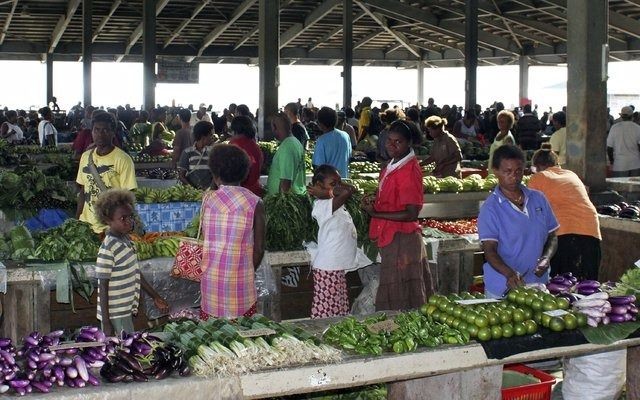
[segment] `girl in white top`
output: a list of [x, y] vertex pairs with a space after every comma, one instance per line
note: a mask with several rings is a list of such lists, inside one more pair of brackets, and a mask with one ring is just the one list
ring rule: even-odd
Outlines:
[[503, 145], [508, 144], [515, 144], [515, 139], [510, 131], [513, 127], [515, 123], [515, 118], [512, 112], [507, 110], [503, 110], [498, 113], [497, 117], [497, 123], [499, 131], [495, 138], [490, 147], [490, 154], [488, 163], [487, 168], [490, 172], [492, 165], [493, 155], [496, 149]]
[[335, 167], [324, 164], [317, 168], [312, 179], [312, 185], [307, 187], [308, 193], [315, 197], [312, 215], [319, 225], [318, 236], [318, 247], [316, 255], [312, 261], [313, 279], [314, 285], [311, 318], [324, 318], [349, 314], [349, 303], [345, 269], [353, 265], [356, 257], [357, 245], [357, 232], [351, 217], [344, 205], [355, 191], [354, 187], [341, 182], [340, 175]]

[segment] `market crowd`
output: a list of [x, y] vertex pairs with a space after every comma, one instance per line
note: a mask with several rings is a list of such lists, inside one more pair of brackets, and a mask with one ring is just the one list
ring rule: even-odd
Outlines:
[[[464, 149], [483, 148], [488, 171], [497, 177], [499, 184], [481, 208], [477, 226], [485, 255], [484, 275], [486, 295], [501, 298], [508, 289], [525, 283], [548, 281], [549, 273], [572, 272], [585, 278], [597, 279], [600, 234], [595, 209], [577, 175], [562, 167], [566, 162], [566, 111], [540, 111], [535, 104], [507, 111], [502, 103], [465, 110], [455, 105], [438, 107], [432, 97], [425, 106], [400, 107], [383, 103], [375, 106], [371, 97], [365, 97], [352, 108], [314, 107], [312, 100], [290, 102], [268, 120], [278, 145], [269, 167], [266, 186], [259, 184], [265, 158], [258, 144], [255, 114], [245, 105], [231, 104], [218, 115], [203, 103], [196, 108], [160, 107], [139, 111], [127, 105], [111, 109], [75, 106], [63, 115], [54, 103], [37, 111], [5, 110], [0, 114], [0, 134], [7, 142], [57, 145], [59, 130], [72, 131], [74, 156], [78, 161], [78, 203], [76, 217], [91, 224], [96, 232], [107, 233], [101, 253], [114, 270], [123, 266], [131, 273], [134, 256], [124, 250], [132, 246], [124, 232], [135, 225], [129, 197], [113, 190], [130, 191], [138, 187], [131, 152], [166, 157], [178, 171], [178, 182], [206, 190], [202, 206], [201, 229], [203, 241], [202, 317], [251, 315], [255, 311], [256, 299], [253, 272], [261, 263], [264, 254], [265, 216], [262, 197], [282, 193], [310, 194], [314, 199], [312, 217], [319, 223], [318, 252], [313, 261], [314, 293], [311, 315], [318, 318], [350, 313], [345, 271], [353, 266], [356, 255], [356, 229], [344, 205], [355, 191], [348, 181], [350, 160], [374, 160], [382, 165], [376, 194], [363, 199], [361, 207], [371, 218], [369, 237], [378, 245], [381, 267], [375, 304], [377, 309], [405, 309], [419, 307], [434, 290], [418, 221], [423, 202], [422, 177], [425, 166], [437, 177], [460, 177]], [[621, 108], [618, 119], [609, 116], [606, 150], [614, 176], [640, 176], [640, 116], [631, 105]], [[164, 309], [169, 307], [144, 281], [142, 285]], [[521, 184], [526, 169], [535, 172], [528, 188]], [[99, 296], [103, 312], [108, 316], [109, 295]], [[305, 154], [310, 152], [313, 172], [306, 167]], [[137, 291], [130, 292], [132, 310]], [[101, 292], [108, 292], [108, 286], [100, 285]]]

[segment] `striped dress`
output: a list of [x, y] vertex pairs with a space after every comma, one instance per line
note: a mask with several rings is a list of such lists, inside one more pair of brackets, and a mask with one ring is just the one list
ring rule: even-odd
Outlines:
[[[132, 242], [127, 238], [114, 236], [108, 232], [98, 252], [95, 273], [98, 280], [108, 280], [108, 303], [110, 320], [129, 317], [138, 309], [140, 291], [140, 270], [138, 260]], [[101, 321], [102, 314], [99, 294], [98, 296], [97, 317]]]
[[250, 310], [257, 300], [257, 296], [254, 281], [253, 250], [254, 245], [253, 228], [254, 214], [259, 198], [248, 189], [238, 186], [221, 186], [218, 190], [208, 192], [203, 199], [202, 210], [202, 230], [204, 238], [203, 255], [203, 272], [201, 280], [201, 308], [204, 313], [217, 317], [238, 317]]

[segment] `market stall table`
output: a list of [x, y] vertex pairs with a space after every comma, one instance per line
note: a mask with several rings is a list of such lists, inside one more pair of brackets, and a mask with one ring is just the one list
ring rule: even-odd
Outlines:
[[[640, 338], [620, 340], [610, 345], [583, 344], [526, 352], [502, 359], [488, 359], [481, 344], [473, 343], [463, 346], [445, 346], [401, 354], [386, 354], [376, 357], [349, 356], [335, 364], [316, 364], [250, 373], [236, 377], [225, 378], [173, 377], [160, 381], [152, 381], [143, 383], [111, 384], [81, 389], [59, 389], [45, 395], [33, 393], [28, 398], [41, 399], [103, 399], [114, 400], [140, 398], [150, 400], [170, 398], [183, 398], [187, 387], [190, 399], [256, 399], [357, 387], [378, 383], [390, 383], [399, 382], [408, 398], [417, 398], [414, 393], [429, 393], [430, 398], [499, 400], [500, 396], [501, 374], [502, 365], [510, 363], [523, 363], [550, 358], [584, 355], [627, 348], [631, 350], [640, 345]], [[630, 392], [638, 386], [637, 376], [629, 373], [627, 381]], [[390, 389], [389, 398], [393, 398], [394, 391]]]
[[633, 220], [599, 215], [599, 219], [602, 238], [601, 246], [602, 258], [598, 279], [603, 282], [610, 281], [617, 281], [627, 269], [633, 267], [634, 263], [640, 259], [640, 224], [640, 220]]

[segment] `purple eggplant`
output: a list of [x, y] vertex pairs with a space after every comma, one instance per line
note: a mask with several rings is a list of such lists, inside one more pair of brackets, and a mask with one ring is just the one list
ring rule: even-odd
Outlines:
[[79, 377], [75, 379], [74, 382], [76, 386], [77, 387], [82, 388], [86, 386], [86, 381]]
[[43, 383], [37, 382], [31, 382], [31, 385], [40, 392], [43, 393], [48, 393], [50, 390], [50, 388]]
[[629, 307], [629, 313], [634, 314], [638, 314], [638, 309], [636, 305], [634, 304], [630, 304]]
[[610, 313], [611, 314], [623, 315], [627, 313], [628, 309], [626, 305], [612, 305]]
[[46, 334], [45, 337], [53, 338], [57, 338], [61, 337], [64, 333], [64, 331], [62, 330], [56, 330]]
[[588, 287], [584, 287], [577, 289], [577, 292], [582, 295], [586, 295], [587, 296], [592, 294], [601, 292], [602, 291], [598, 288], [590, 287], [586, 286]]
[[93, 386], [98, 386], [100, 385], [100, 381], [97, 377], [90, 373], [89, 372], [87, 382]]
[[0, 348], [5, 348], [10, 346], [11, 344], [11, 339], [9, 338], [0, 338]]
[[617, 314], [613, 314], [609, 313], [611, 314], [607, 314], [607, 316], [612, 323], [621, 323], [626, 321], [625, 316], [623, 315]]
[[92, 342], [96, 341], [95, 334], [90, 332], [83, 332], [78, 335], [77, 340], [79, 342]]
[[37, 363], [30, 359], [27, 361], [27, 365], [30, 369], [35, 370], [39, 367], [38, 366]]
[[10, 373], [6, 374], [5, 375], [5, 381], [11, 381], [15, 379], [17, 374], [16, 371], [11, 371]]
[[17, 393], [21, 396], [23, 396], [27, 394], [27, 390], [24, 388], [17, 388], [15, 389]]
[[66, 368], [66, 376], [69, 378], [74, 379], [78, 377], [78, 371], [74, 366], [70, 366]]
[[612, 305], [625, 305], [633, 303], [636, 301], [636, 297], [633, 295], [628, 295], [626, 296], [611, 296], [610, 295], [609, 300]]
[[81, 328], [81, 332], [85, 332], [96, 333], [100, 330], [98, 327], [94, 326], [88, 326]]
[[558, 283], [551, 282], [546, 285], [548, 290], [553, 294], [556, 294], [568, 292], [571, 288], [571, 286], [568, 286]]
[[64, 381], [67, 386], [73, 388], [75, 388], [76, 387], [75, 382], [75, 380], [71, 378], [67, 377]]
[[65, 375], [63, 368], [60, 366], [56, 366], [55, 368], [54, 366], [53, 372], [54, 376], [60, 381], [61, 381], [64, 379]]
[[79, 356], [78, 355], [75, 359], [75, 368], [77, 369], [79, 377], [84, 381], [87, 381], [89, 378], [86, 364], [83, 358]]
[[72, 365], [73, 361], [73, 359], [68, 357], [64, 357], [60, 359], [59, 364], [60, 365], [64, 367], [66, 367]]
[[25, 379], [15, 379], [8, 382], [9, 386], [10, 386], [15, 389], [20, 388], [25, 388], [30, 383], [29, 380]]
[[31, 336], [26, 336], [23, 338], [24, 344], [28, 347], [34, 347], [39, 345], [39, 341]]
[[15, 364], [15, 359], [9, 352], [2, 350], [0, 350], [0, 356], [8, 363], [12, 365]]
[[51, 353], [41, 353], [39, 356], [39, 360], [40, 362], [49, 361], [55, 359], [55, 354]]
[[601, 286], [600, 282], [599, 282], [595, 280], [583, 280], [585, 281], [581, 281], [576, 284], [576, 289], [585, 288], [585, 287], [594, 288], [598, 288]]

